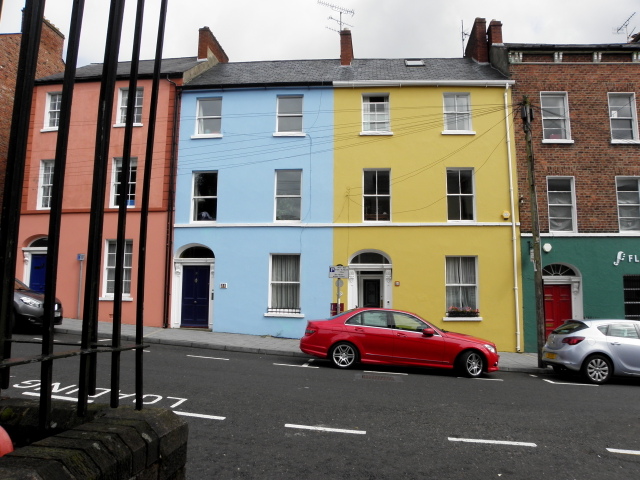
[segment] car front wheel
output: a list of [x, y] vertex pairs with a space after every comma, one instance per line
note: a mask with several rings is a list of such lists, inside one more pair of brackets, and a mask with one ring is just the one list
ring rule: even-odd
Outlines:
[[472, 378], [476, 378], [480, 376], [483, 371], [484, 359], [481, 354], [474, 351], [468, 351], [463, 353], [459, 359], [459, 363], [458, 365], [459, 369], [464, 376]]
[[331, 360], [336, 367], [346, 369], [352, 367], [357, 362], [358, 352], [355, 346], [349, 343], [338, 343], [331, 349], [330, 356]]
[[582, 368], [582, 374], [589, 383], [598, 384], [606, 383], [611, 377], [613, 373], [613, 367], [611, 361], [606, 357], [602, 355], [593, 355], [584, 362]]

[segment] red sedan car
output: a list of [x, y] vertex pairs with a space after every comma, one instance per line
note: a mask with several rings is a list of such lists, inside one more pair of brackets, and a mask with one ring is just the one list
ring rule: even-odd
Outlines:
[[478, 377], [484, 372], [493, 372], [498, 370], [499, 355], [494, 343], [474, 337], [439, 329], [414, 314], [403, 311], [386, 309], [358, 308], [324, 320], [308, 321], [304, 337], [300, 339], [300, 348], [303, 352], [319, 358], [329, 358], [337, 368], [351, 368], [355, 363], [403, 365], [433, 367], [451, 369], [456, 368], [464, 375], [470, 377]]

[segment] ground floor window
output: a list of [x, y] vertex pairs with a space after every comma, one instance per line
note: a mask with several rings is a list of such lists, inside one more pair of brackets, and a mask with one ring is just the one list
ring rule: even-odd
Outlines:
[[457, 309], [465, 309], [477, 310], [477, 257], [446, 257], [446, 301], [448, 310]]
[[640, 320], [640, 275], [625, 275], [623, 279], [625, 315], [625, 319]]
[[268, 312], [273, 313], [297, 314], [301, 312], [300, 303], [300, 255], [274, 255], [271, 256], [270, 297]]

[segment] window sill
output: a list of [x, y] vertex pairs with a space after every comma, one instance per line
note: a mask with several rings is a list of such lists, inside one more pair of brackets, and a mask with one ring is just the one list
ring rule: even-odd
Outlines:
[[265, 312], [264, 317], [286, 318], [300, 318], [300, 319], [304, 318], [304, 314], [296, 314], [276, 313], [266, 313]]
[[41, 133], [52, 132], [56, 132], [58, 131], [58, 127], [45, 127], [40, 130]]
[[223, 138], [223, 135], [220, 133], [211, 133], [209, 134], [195, 134], [190, 137], [192, 139], [197, 139], [216, 138]]
[[[99, 301], [108, 301], [112, 302], [114, 301], [114, 297], [112, 296], [108, 296], [104, 297], [99, 297]], [[123, 296], [122, 301], [125, 302], [132, 302], [133, 300], [133, 298], [129, 296]]]
[[[118, 123], [113, 125], [113, 128], [122, 128], [126, 127], [126, 124]], [[141, 123], [135, 123], [134, 122], [133, 127], [141, 127], [144, 125]]]
[[542, 142], [544, 144], [574, 144], [575, 142], [574, 140], [570, 139], [543, 139]]
[[360, 131], [360, 136], [394, 136], [393, 132], [389, 131], [379, 131], [381, 132], [373, 131], [362, 131], [361, 133]]
[[483, 317], [444, 317], [441, 319], [445, 322], [478, 322], [483, 321]]
[[192, 220], [190, 223], [194, 225], [197, 225], [202, 224], [206, 226], [215, 224], [217, 222], [214, 220]]
[[307, 137], [306, 133], [302, 132], [274, 132], [273, 135], [275, 137]]
[[442, 131], [442, 135], [476, 135], [476, 131], [464, 130], [444, 130], [446, 131]]
[[628, 144], [635, 145], [640, 144], [640, 140], [611, 140], [611, 144]]

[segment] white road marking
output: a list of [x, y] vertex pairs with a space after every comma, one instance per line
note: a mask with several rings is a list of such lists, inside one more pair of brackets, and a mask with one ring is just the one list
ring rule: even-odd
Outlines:
[[[54, 399], [70, 401], [77, 402], [78, 400], [77, 398], [71, 397], [60, 396], [56, 395], [52, 395], [51, 398]], [[39, 397], [41, 393], [31, 392], [22, 392], [23, 395]], [[93, 403], [93, 400], [88, 399], [87, 402], [89, 403]]]
[[626, 454], [633, 455], [640, 455], [640, 451], [630, 450], [625, 450], [617, 449], [607, 448], [607, 451], [614, 453]]
[[585, 386], [597, 387], [601, 385], [593, 384], [573, 383], [563, 382], [555, 382], [551, 380], [545, 379], [542, 380], [544, 381], [552, 384], [559, 385], [566, 385]]
[[336, 428], [318, 427], [301, 425], [289, 424], [285, 424], [285, 428], [291, 428], [311, 430], [318, 431], [323, 431], [337, 433], [360, 434], [366, 434], [366, 431], [355, 430], [335, 429]]
[[471, 439], [449, 437], [448, 440], [454, 442], [480, 443], [488, 444], [507, 445], [518, 446], [537, 447], [536, 443], [522, 442], [503, 441], [495, 440]]
[[497, 381], [501, 382], [505, 380], [501, 379], [487, 378], [473, 378], [473, 380], [491, 381]]
[[178, 415], [185, 416], [200, 418], [214, 420], [224, 420], [227, 418], [225, 417], [208, 415], [195, 413], [188, 412], [176, 411], [174, 410], [173, 412]]
[[320, 368], [315, 366], [310, 366], [307, 364], [299, 365], [289, 364], [285, 364], [275, 363], [272, 365], [281, 366], [299, 367], [304, 368]]
[[210, 359], [215, 360], [220, 360], [227, 361], [230, 359], [226, 358], [209, 357], [205, 356], [189, 355], [187, 355], [187, 357], [196, 358]]
[[398, 375], [409, 375], [406, 373], [389, 372], [375, 371], [369, 371], [365, 370], [364, 373], [374, 373], [379, 374]]

